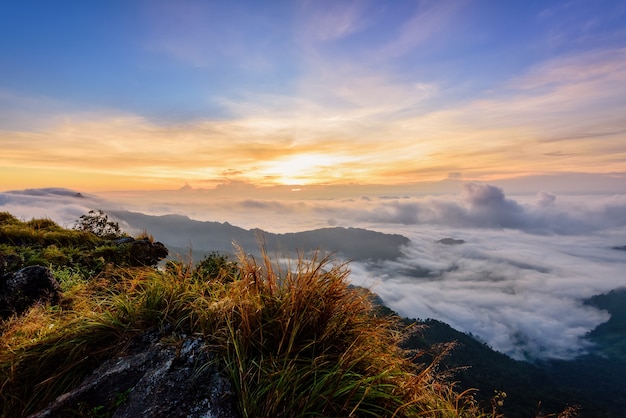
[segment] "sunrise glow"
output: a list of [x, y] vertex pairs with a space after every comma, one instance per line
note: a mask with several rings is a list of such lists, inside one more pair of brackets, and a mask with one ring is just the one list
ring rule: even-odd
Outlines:
[[[613, 175], [626, 172], [626, 45], [622, 28], [625, 10], [608, 2], [568, 6], [565, 1], [548, 5], [517, 3], [506, 7], [498, 1], [472, 2], [398, 2], [383, 8], [369, 2], [286, 2], [263, 4], [243, 2], [238, 7], [194, 1], [179, 3], [163, 1], [125, 5], [124, 11], [102, 5], [75, 10], [71, 3], [50, 5], [37, 10], [31, 25], [22, 22], [26, 10], [15, 4], [4, 11], [8, 21], [0, 30], [3, 39], [8, 39], [0, 72], [0, 189], [58, 186], [88, 190], [173, 189], [189, 184], [206, 189], [236, 181], [258, 186], [367, 184], [396, 185], [455, 178], [482, 181], [575, 173]], [[133, 20], [131, 27], [123, 23], [125, 17]]]

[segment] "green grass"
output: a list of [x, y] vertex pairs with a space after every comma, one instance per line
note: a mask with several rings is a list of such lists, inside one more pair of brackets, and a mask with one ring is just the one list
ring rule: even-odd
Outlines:
[[[23, 267], [37, 265], [49, 267], [55, 270], [71, 269], [80, 271], [83, 276], [95, 275], [105, 269], [107, 264], [111, 263], [121, 266], [133, 264], [132, 249], [131, 244], [119, 244], [114, 241], [118, 238], [126, 235], [118, 229], [119, 235], [109, 234], [100, 236], [83, 225], [83, 229], [64, 229], [51, 220], [47, 219], [33, 219], [29, 221], [22, 221], [7, 212], [0, 212], [0, 273], [13, 272]], [[153, 241], [152, 237], [144, 231], [138, 238], [146, 238]], [[8, 255], [12, 256], [9, 262], [4, 258]]]

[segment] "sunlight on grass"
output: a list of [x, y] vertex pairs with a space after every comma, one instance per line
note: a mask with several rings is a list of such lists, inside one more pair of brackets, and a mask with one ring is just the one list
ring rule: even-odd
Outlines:
[[410, 353], [399, 348], [399, 343], [412, 331], [398, 320], [372, 305], [372, 295], [368, 290], [348, 287], [349, 267], [317, 254], [280, 263], [264, 253], [259, 262], [241, 251], [237, 262], [215, 253], [195, 266], [178, 262], [168, 262], [165, 268], [108, 266], [92, 277], [86, 277], [84, 270], [71, 267], [58, 267], [54, 272], [64, 291], [61, 303], [55, 307], [35, 306], [22, 316], [9, 318], [1, 324], [0, 348], [1, 412], [2, 417], [26, 416], [44, 407], [58, 396], [74, 387], [103, 361], [121, 353], [134, 336], [151, 329], [161, 329], [166, 335], [161, 342], [176, 341], [178, 335], [201, 335], [213, 351], [220, 367], [231, 380], [235, 391], [239, 413], [244, 417], [303, 416], [379, 416], [466, 417], [497, 416], [495, 410], [488, 413], [480, 411], [470, 392], [457, 393], [449, 381], [428, 364], [416, 365]]

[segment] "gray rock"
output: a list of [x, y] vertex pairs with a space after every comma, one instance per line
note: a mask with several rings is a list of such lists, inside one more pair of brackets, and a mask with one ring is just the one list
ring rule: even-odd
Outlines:
[[117, 239], [113, 242], [118, 245], [135, 242], [134, 241], [136, 240], [132, 237], [124, 237]]
[[46, 303], [57, 304], [60, 299], [60, 287], [49, 268], [40, 266], [31, 266], [22, 269], [12, 274], [7, 274], [2, 277], [0, 281], [0, 318], [5, 319], [14, 314], [21, 314], [36, 303]]
[[153, 341], [146, 343], [150, 338], [148, 334], [140, 344], [141, 348], [133, 354], [107, 361], [82, 382], [80, 386], [74, 390], [58, 397], [49, 407], [30, 416], [30, 418], [60, 417], [71, 411], [75, 411], [81, 408], [89, 410], [99, 409], [115, 418], [157, 417], [222, 418], [237, 417], [234, 406], [234, 399], [229, 380], [220, 374], [202, 339], [197, 337], [184, 337], [176, 347]]
[[130, 245], [129, 255], [130, 257], [130, 264], [133, 266], [151, 266], [156, 264], [168, 256], [168, 249], [160, 242], [151, 242], [147, 239], [142, 239], [140, 240], [134, 240], [124, 245]]

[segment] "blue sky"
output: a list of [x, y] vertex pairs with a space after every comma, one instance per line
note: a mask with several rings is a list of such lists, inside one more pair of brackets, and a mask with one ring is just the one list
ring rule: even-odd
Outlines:
[[0, 175], [2, 188], [53, 186], [78, 187], [95, 190], [129, 188], [171, 188], [188, 183], [197, 188], [232, 182], [244, 182], [262, 186], [306, 184], [404, 184], [445, 179], [451, 175], [469, 180], [488, 181], [529, 176], [580, 173], [620, 176], [626, 169], [626, 1], [324, 1], [183, 1], [32, 1], [4, 2], [0, 7]]

